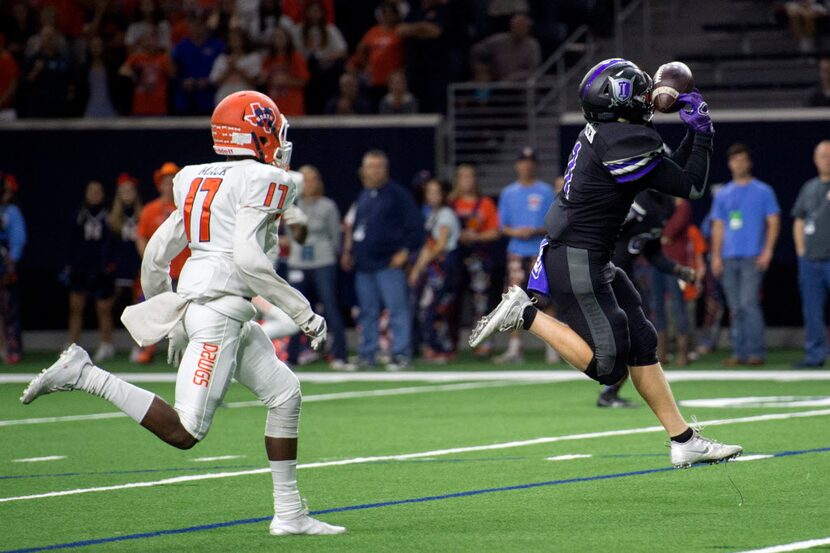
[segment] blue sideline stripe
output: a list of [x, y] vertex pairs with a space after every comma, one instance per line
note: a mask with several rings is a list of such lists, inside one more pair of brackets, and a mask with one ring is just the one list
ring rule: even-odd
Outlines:
[[[559, 480], [476, 490], [401, 500], [364, 504], [319, 510], [310, 512], [311, 516], [341, 512], [362, 510], [407, 504], [435, 501], [493, 493], [575, 483], [605, 480], [673, 471], [672, 467], [661, 468]], [[271, 520], [272, 516], [267, 516], [216, 523], [169, 530], [164, 530], [113, 537], [79, 541], [28, 548], [0, 551], [0, 553], [35, 553], [43, 551], [82, 547], [124, 541], [187, 533], [263, 522]], [[773, 458], [786, 457], [814, 453], [830, 452], [830, 447], [814, 448], [815, 449], [785, 451], [773, 454]], [[710, 465], [698, 464], [690, 468], [697, 468]]]

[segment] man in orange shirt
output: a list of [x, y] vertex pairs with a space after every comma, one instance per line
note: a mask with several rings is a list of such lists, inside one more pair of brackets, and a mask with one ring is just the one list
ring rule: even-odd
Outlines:
[[168, 79], [172, 74], [172, 63], [167, 52], [159, 49], [157, 38], [154, 30], [148, 30], [139, 41], [137, 51], [129, 56], [120, 69], [118, 74], [133, 79], [134, 85], [132, 115], [166, 115], [168, 110], [167, 101], [167, 93]]
[[404, 65], [404, 48], [403, 39], [396, 31], [400, 19], [397, 7], [394, 3], [384, 2], [380, 7], [380, 23], [369, 29], [358, 44], [355, 54], [349, 60], [349, 68], [353, 70], [364, 70], [367, 74], [372, 98], [376, 105], [386, 92], [390, 75], [394, 72], [402, 69]]
[[[143, 207], [136, 231], [136, 246], [141, 257], [143, 257], [146, 246], [150, 238], [176, 208], [173, 198], [173, 177], [181, 170], [174, 162], [165, 162], [154, 174], [154, 180], [160, 196]], [[170, 264], [170, 275], [174, 292], [181, 271], [190, 253], [189, 248], [185, 248]], [[132, 360], [144, 364], [152, 362], [156, 349], [155, 344], [140, 349], [131, 356]]]

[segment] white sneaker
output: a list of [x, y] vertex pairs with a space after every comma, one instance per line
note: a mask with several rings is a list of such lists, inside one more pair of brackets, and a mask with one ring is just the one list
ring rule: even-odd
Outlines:
[[670, 442], [670, 453], [672, 465], [676, 468], [686, 468], [696, 463], [717, 463], [730, 460], [740, 455], [744, 449], [737, 445], [727, 445], [700, 435], [698, 431], [694, 431], [692, 437], [685, 443]]
[[270, 534], [275, 536], [298, 535], [331, 535], [342, 534], [346, 532], [346, 527], [333, 525], [320, 521], [305, 514], [295, 519], [287, 520], [279, 520], [276, 515], [272, 520], [269, 529]]
[[521, 329], [523, 324], [523, 313], [525, 308], [534, 303], [519, 286], [514, 285], [510, 287], [506, 293], [502, 295], [502, 300], [495, 309], [478, 321], [469, 338], [469, 346], [475, 348], [497, 331], [502, 332]]
[[93, 357], [95, 363], [100, 363], [107, 360], [112, 359], [115, 355], [115, 350], [114, 346], [110, 343], [102, 342], [97, 349]]
[[492, 359], [493, 363], [498, 364], [524, 364], [524, 359], [521, 350], [513, 351], [509, 349], [502, 354], [497, 356]]
[[58, 360], [51, 366], [41, 372], [29, 385], [24, 391], [19, 400], [24, 404], [29, 404], [39, 396], [58, 391], [70, 391], [76, 389], [85, 367], [93, 364], [87, 352], [75, 344], [71, 344], [67, 349], [63, 351]]
[[329, 364], [329, 368], [334, 371], [338, 371], [351, 372], [356, 371], [359, 367], [355, 364], [351, 363], [338, 359], [333, 359]]

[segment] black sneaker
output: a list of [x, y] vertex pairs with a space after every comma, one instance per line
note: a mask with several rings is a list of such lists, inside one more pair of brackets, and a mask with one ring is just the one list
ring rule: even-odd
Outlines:
[[599, 394], [597, 401], [597, 407], [604, 408], [635, 408], [639, 407], [638, 404], [626, 399], [615, 396]]

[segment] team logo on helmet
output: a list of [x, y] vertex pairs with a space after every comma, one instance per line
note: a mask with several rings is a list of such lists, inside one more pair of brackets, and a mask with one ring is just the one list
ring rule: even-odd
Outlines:
[[256, 102], [249, 105], [252, 113], [244, 117], [245, 120], [252, 125], [262, 127], [266, 133], [271, 133], [274, 128], [276, 122], [276, 118], [273, 110], [268, 107], [262, 107], [260, 103]]
[[632, 79], [626, 78], [617, 78], [609, 77], [609, 81], [611, 86], [611, 91], [614, 101], [619, 104], [623, 104], [627, 102], [631, 99], [633, 91], [633, 86]]

